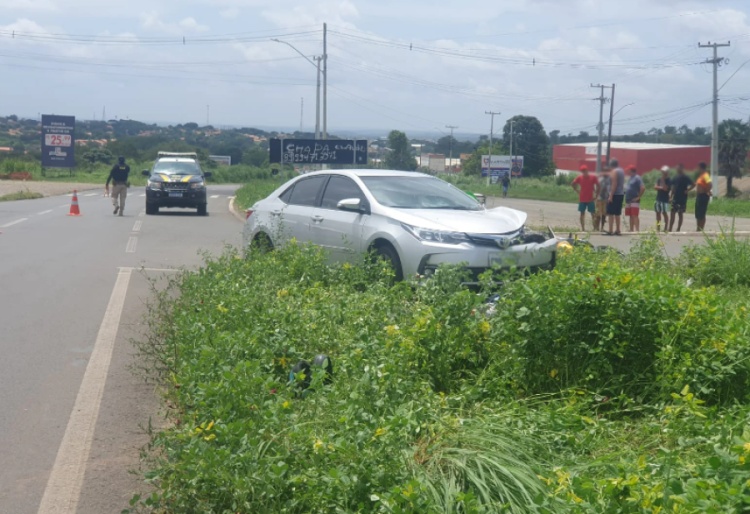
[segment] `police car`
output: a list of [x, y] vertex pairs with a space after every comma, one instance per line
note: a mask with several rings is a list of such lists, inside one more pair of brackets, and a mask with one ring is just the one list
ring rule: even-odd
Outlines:
[[200, 167], [197, 153], [181, 153], [160, 151], [151, 170], [143, 170], [142, 174], [148, 177], [146, 189], [146, 215], [158, 214], [160, 207], [195, 208], [198, 215], [207, 216], [207, 201], [206, 180], [212, 173], [203, 171]]

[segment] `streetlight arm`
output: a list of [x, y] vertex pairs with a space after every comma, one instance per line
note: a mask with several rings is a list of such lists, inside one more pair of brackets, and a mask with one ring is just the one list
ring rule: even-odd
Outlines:
[[311, 64], [315, 67], [318, 68], [318, 64], [314, 63], [310, 58], [303, 53], [290, 43], [276, 38], [272, 38], [271, 40], [275, 42], [284, 44], [290, 47], [291, 48]]
[[631, 102], [633, 103], [629, 103], [623, 106], [619, 109], [613, 114], [613, 119], [620, 111], [629, 106], [631, 106], [635, 104], [635, 102]]

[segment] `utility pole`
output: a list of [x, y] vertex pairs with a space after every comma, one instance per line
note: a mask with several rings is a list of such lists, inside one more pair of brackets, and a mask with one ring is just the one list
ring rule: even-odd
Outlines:
[[514, 120], [510, 119], [510, 146], [509, 150], [510, 156], [510, 161], [509, 178], [512, 178], [512, 172], [514, 165], [513, 146], [514, 124]]
[[493, 145], [494, 119], [495, 115], [500, 115], [502, 112], [486, 111], [485, 110], [485, 114], [491, 116], [491, 127], [489, 141], [489, 155], [488, 164], [487, 185], [491, 185], [491, 172], [492, 168], [491, 165], [492, 161]]
[[327, 25], [325, 22], [323, 25], [323, 123], [323, 139], [327, 139], [328, 134], [327, 129], [327, 56]]
[[320, 123], [321, 107], [320, 103], [321, 97], [321, 66], [322, 56], [317, 56], [312, 58], [317, 62], [317, 74], [316, 97], [316, 115], [315, 138], [316, 140], [320, 139], [321, 132], [320, 131]]
[[453, 166], [452, 159], [452, 153], [453, 133], [454, 129], [460, 128], [458, 126], [448, 125], [444, 126], [449, 129], [451, 130], [450, 135], [449, 156], [449, 171], [453, 172], [452, 171]]
[[715, 198], [718, 194], [718, 105], [718, 66], [722, 64], [725, 59], [718, 57], [718, 47], [730, 47], [730, 41], [726, 43], [711, 43], [703, 44], [699, 43], [699, 48], [713, 48], [713, 59], [707, 59], [705, 63], [713, 64], [713, 102], [712, 125], [711, 164], [712, 192]]
[[614, 112], [615, 83], [613, 83], [611, 87], [610, 106], [610, 112], [608, 128], [607, 148], [606, 155], [606, 163], [609, 164], [610, 160], [610, 155], [612, 135], [612, 131]]
[[599, 122], [597, 127], [598, 131], [597, 156], [596, 169], [597, 173], [601, 171], [602, 143], [603, 143], [603, 115], [604, 105], [607, 99], [604, 95], [604, 90], [606, 86], [599, 84], [595, 85], [591, 84], [591, 88], [600, 88], [600, 96], [594, 99], [600, 102]]

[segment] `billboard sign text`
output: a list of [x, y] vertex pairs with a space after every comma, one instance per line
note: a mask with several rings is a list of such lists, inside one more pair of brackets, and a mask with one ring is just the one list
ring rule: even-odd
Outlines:
[[315, 164], [366, 165], [368, 160], [368, 140], [326, 140], [304, 139], [271, 139], [269, 143], [270, 147], [270, 162], [274, 163], [300, 165]]
[[42, 115], [42, 134], [41, 138], [42, 156], [42, 166], [49, 168], [75, 168], [74, 154], [75, 142], [75, 116]]

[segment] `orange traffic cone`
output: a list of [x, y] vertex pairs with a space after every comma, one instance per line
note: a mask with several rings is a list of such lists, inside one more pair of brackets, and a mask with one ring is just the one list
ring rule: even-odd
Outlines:
[[81, 214], [79, 208], [78, 199], [76, 190], [74, 190], [70, 209], [69, 216], [80, 216]]

